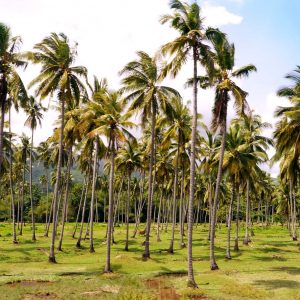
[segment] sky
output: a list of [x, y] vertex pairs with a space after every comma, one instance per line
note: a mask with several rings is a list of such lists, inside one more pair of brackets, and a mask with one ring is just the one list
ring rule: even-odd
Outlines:
[[[135, 52], [141, 50], [153, 55], [161, 45], [174, 39], [178, 34], [167, 25], [160, 25], [159, 20], [160, 15], [171, 13], [167, 0], [116, 0], [112, 1], [100, 0], [0, 0], [0, 21], [10, 26], [13, 35], [21, 35], [23, 42], [22, 51], [32, 50], [34, 44], [39, 42], [51, 32], [63, 32], [69, 37], [70, 41], [78, 43], [78, 58], [75, 64], [87, 66], [90, 79], [94, 74], [99, 78], [106, 77], [111, 88], [117, 89], [120, 85], [120, 79], [118, 73], [126, 63], [136, 58]], [[300, 19], [298, 15], [300, 8], [300, 0], [197, 0], [201, 8], [201, 13], [207, 25], [220, 28], [236, 46], [236, 67], [251, 63], [257, 67], [258, 72], [250, 75], [249, 79], [241, 80], [237, 83], [249, 93], [248, 101], [252, 109], [262, 116], [263, 120], [275, 124], [273, 113], [278, 105], [286, 105], [287, 101], [276, 96], [276, 91], [281, 87], [290, 83], [283, 77], [293, 70], [299, 62], [298, 58], [300, 51], [300, 36], [298, 31], [300, 27]], [[187, 63], [175, 79], [167, 79], [165, 83], [180, 91], [185, 101], [191, 100], [192, 90], [183, 88], [183, 84], [192, 74], [192, 63]], [[198, 108], [206, 124], [210, 123], [214, 90], [205, 91], [199, 90]], [[44, 116], [43, 127], [36, 130], [35, 144], [44, 140], [52, 133], [53, 123], [57, 116], [56, 110], [50, 109]], [[13, 125], [12, 130], [20, 134], [24, 132], [29, 134], [29, 130], [24, 126], [25, 116], [23, 112], [13, 115]], [[39, 67], [29, 65], [26, 71], [21, 73], [23, 81], [27, 84], [39, 73]], [[278, 164], [269, 169], [272, 175], [276, 176], [278, 172]], [[233, 110], [230, 106], [229, 113], [230, 118], [234, 116]], [[271, 137], [273, 130], [268, 130], [264, 133]], [[43, 106], [48, 106], [49, 101], [45, 101]], [[33, 88], [28, 94], [34, 94]], [[273, 150], [269, 150], [269, 154], [273, 155]], [[55, 104], [55, 98], [50, 104]]]

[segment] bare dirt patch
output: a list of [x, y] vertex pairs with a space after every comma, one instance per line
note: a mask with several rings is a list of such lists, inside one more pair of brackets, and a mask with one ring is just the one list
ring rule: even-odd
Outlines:
[[23, 299], [21, 300], [30, 300], [47, 299], [57, 299], [57, 297], [55, 293], [43, 292], [44, 293], [41, 292], [34, 294], [29, 294], [25, 295]]
[[17, 280], [19, 281], [7, 282], [6, 284], [12, 287], [19, 286], [31, 286], [44, 285], [48, 285], [53, 283], [54, 282], [39, 280]]

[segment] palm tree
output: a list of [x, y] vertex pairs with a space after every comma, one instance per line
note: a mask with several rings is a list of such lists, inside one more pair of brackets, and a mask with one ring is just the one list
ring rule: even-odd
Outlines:
[[[111, 240], [113, 227], [114, 187], [115, 156], [120, 143], [124, 142], [128, 136], [132, 138], [132, 136], [126, 128], [130, 128], [135, 125], [129, 119], [133, 113], [130, 112], [123, 114], [126, 102], [119, 91], [108, 91], [95, 93], [93, 99], [88, 104], [86, 111], [83, 115], [82, 119], [91, 122], [88, 120], [93, 120], [93, 126], [89, 132], [87, 137], [106, 137], [108, 141], [108, 149], [110, 156], [109, 194], [109, 205], [107, 229], [107, 250], [105, 272], [112, 272], [111, 263]], [[81, 125], [83, 129], [87, 127], [85, 122], [83, 121]]]
[[34, 137], [34, 131], [39, 123], [40, 127], [41, 125], [41, 121], [43, 117], [42, 112], [46, 109], [43, 107], [38, 103], [36, 101], [34, 97], [30, 96], [28, 100], [27, 104], [25, 108], [25, 112], [28, 116], [25, 122], [25, 125], [29, 127], [31, 130], [31, 146], [29, 166], [29, 189], [31, 205], [32, 228], [32, 240], [36, 241], [35, 230], [34, 209], [33, 203], [32, 186], [32, 156], [34, 145], [33, 141]]
[[174, 11], [173, 15], [163, 15], [160, 20], [162, 24], [169, 22], [172, 28], [179, 32], [180, 36], [173, 41], [161, 47], [162, 54], [170, 54], [172, 58], [171, 62], [167, 64], [164, 70], [164, 76], [169, 72], [175, 77], [192, 52], [193, 64], [193, 80], [192, 123], [191, 146], [190, 173], [189, 207], [188, 212], [188, 286], [198, 287], [194, 279], [192, 261], [192, 245], [193, 213], [193, 207], [195, 180], [195, 151], [197, 124], [197, 80], [198, 76], [197, 71], [197, 63], [199, 62], [206, 67], [209, 73], [213, 65], [213, 55], [209, 47], [205, 42], [209, 39], [224, 36], [218, 30], [210, 28], [204, 29], [203, 24], [203, 20], [200, 15], [200, 8], [196, 2], [190, 5], [177, 0], [171, 0], [170, 4], [170, 8]]
[[16, 67], [21, 67], [25, 68], [27, 64], [23, 59], [22, 61], [21, 56], [18, 52], [19, 46], [22, 42], [20, 36], [12, 37], [10, 29], [6, 24], [0, 23], [0, 100], [1, 112], [0, 135], [0, 173], [2, 165], [3, 154], [2, 156], [3, 148], [3, 135], [5, 116], [5, 111], [7, 107], [7, 98], [8, 94], [15, 99], [19, 98], [26, 99], [26, 90], [21, 79], [16, 71]]
[[120, 150], [116, 158], [116, 163], [117, 169], [123, 172], [127, 173], [127, 190], [126, 213], [126, 234], [125, 247], [125, 251], [128, 251], [129, 237], [129, 212], [130, 208], [131, 188], [131, 177], [134, 170], [142, 168], [141, 156], [141, 152], [137, 149], [137, 140], [128, 140], [125, 144]]
[[161, 85], [162, 77], [156, 59], [151, 57], [146, 52], [139, 51], [137, 53], [138, 59], [129, 63], [121, 70], [120, 74], [124, 76], [122, 80], [123, 87], [122, 91], [128, 92], [126, 99], [132, 103], [128, 111], [137, 110], [142, 111], [142, 125], [144, 128], [148, 121], [151, 117], [151, 144], [149, 169], [148, 192], [148, 200], [147, 213], [146, 230], [145, 249], [143, 255], [144, 259], [150, 258], [150, 254], [149, 241], [151, 225], [151, 216], [153, 196], [153, 176], [155, 153], [155, 138], [156, 116], [160, 109], [166, 113], [170, 112], [169, 96], [179, 96], [177, 91], [169, 87]]
[[78, 66], [74, 67], [72, 66], [75, 60], [77, 53], [75, 44], [74, 48], [70, 46], [67, 36], [62, 33], [58, 34], [53, 33], [48, 37], [44, 38], [41, 43], [36, 44], [34, 48], [36, 51], [32, 53], [28, 53], [28, 56], [33, 63], [42, 65], [41, 73], [30, 83], [30, 86], [37, 85], [36, 94], [42, 99], [48, 96], [53, 96], [56, 92], [60, 104], [61, 124], [59, 142], [59, 155], [57, 169], [56, 181], [54, 190], [53, 213], [53, 225], [49, 257], [49, 262], [56, 262], [54, 253], [56, 221], [57, 204], [59, 192], [59, 187], [61, 176], [62, 157], [63, 147], [64, 124], [65, 104], [74, 101], [78, 102], [82, 93], [86, 93], [83, 83], [79, 80], [78, 76], [82, 76], [86, 79], [87, 73], [86, 67]]
[[233, 80], [235, 78], [241, 78], [249, 75], [249, 73], [256, 70], [255, 66], [250, 64], [233, 71], [235, 66], [234, 59], [235, 50], [234, 45], [229, 43], [227, 39], [217, 40], [216, 38], [213, 42], [216, 53], [216, 57], [215, 59], [216, 63], [215, 78], [217, 86], [216, 85], [215, 100], [213, 110], [213, 114], [212, 127], [215, 132], [218, 128], [222, 137], [218, 169], [212, 214], [211, 227], [210, 252], [210, 258], [211, 270], [215, 270], [218, 269], [214, 253], [215, 227], [219, 192], [222, 173], [223, 162], [226, 140], [226, 132], [227, 112], [228, 102], [230, 99], [230, 93], [233, 96], [238, 114], [243, 115], [244, 111], [247, 106], [247, 102], [246, 99], [247, 93], [240, 88]]

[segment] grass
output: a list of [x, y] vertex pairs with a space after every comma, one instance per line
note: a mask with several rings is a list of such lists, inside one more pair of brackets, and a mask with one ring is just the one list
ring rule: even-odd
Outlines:
[[117, 227], [115, 233], [116, 244], [112, 248], [112, 267], [115, 273], [109, 274], [103, 274], [105, 261], [106, 247], [104, 237], [106, 228], [104, 224], [95, 224], [95, 253], [89, 253], [89, 241], [82, 241], [82, 249], [75, 249], [76, 240], [71, 238], [73, 224], [67, 224], [63, 246], [63, 252], [56, 252], [57, 265], [48, 263], [49, 238], [43, 237], [44, 225], [37, 224], [37, 241], [32, 243], [31, 238], [30, 225], [26, 226], [22, 237], [18, 236], [19, 244], [12, 244], [11, 225], [1, 223], [0, 228], [0, 299], [133, 299], [222, 299], [226, 300], [245, 299], [300, 299], [300, 258], [297, 242], [291, 241], [286, 228], [279, 226], [274, 226], [267, 228], [256, 226], [252, 243], [248, 246], [242, 245], [242, 229], [241, 234], [239, 253], [232, 251], [232, 260], [225, 260], [226, 227], [217, 230], [216, 237], [216, 252], [217, 260], [220, 270], [210, 272], [209, 263], [209, 243], [207, 239], [207, 227], [202, 225], [195, 229], [193, 250], [195, 277], [200, 289], [194, 290], [186, 288], [187, 257], [186, 249], [179, 249], [179, 240], [175, 240], [175, 253], [171, 255], [167, 253], [169, 244], [170, 232], [162, 232], [161, 236], [162, 242], [156, 242], [155, 231], [153, 230], [150, 244], [151, 254], [151, 259], [147, 261], [142, 260], [142, 244], [144, 237], [140, 236], [130, 240], [129, 252], [124, 251], [125, 226]]

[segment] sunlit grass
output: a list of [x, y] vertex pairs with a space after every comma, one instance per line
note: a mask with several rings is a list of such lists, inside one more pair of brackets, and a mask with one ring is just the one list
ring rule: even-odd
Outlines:
[[218, 230], [216, 236], [216, 252], [217, 260], [220, 270], [216, 271], [210, 271], [209, 264], [209, 243], [207, 239], [207, 227], [203, 225], [194, 230], [194, 246], [193, 250], [195, 275], [200, 288], [195, 291], [186, 288], [187, 257], [185, 249], [179, 249], [179, 239], [175, 243], [175, 253], [171, 255], [167, 253], [169, 244], [170, 232], [161, 232], [162, 242], [156, 242], [155, 230], [152, 231], [151, 242], [151, 259], [147, 261], [142, 260], [142, 244], [144, 237], [139, 235], [134, 239], [130, 239], [129, 252], [124, 251], [125, 226], [116, 227], [115, 234], [116, 244], [112, 246], [112, 262], [113, 274], [103, 274], [105, 262], [106, 248], [104, 236], [106, 227], [102, 224], [95, 224], [95, 253], [89, 253], [89, 240], [82, 241], [82, 249], [75, 248], [76, 240], [71, 238], [73, 224], [67, 224], [63, 246], [63, 252], [57, 252], [57, 264], [48, 264], [49, 238], [44, 237], [44, 224], [37, 224], [37, 242], [31, 242], [30, 225], [26, 225], [23, 236], [18, 238], [19, 242], [16, 246], [12, 242], [10, 224], [0, 224], [0, 299], [39, 299], [45, 297], [52, 299], [85, 299], [89, 297], [93, 299], [157, 299], [158, 288], [146, 284], [148, 279], [159, 280], [159, 286], [172, 286], [176, 288], [176, 292], [183, 300], [198, 295], [204, 295], [212, 299], [300, 299], [300, 257], [297, 242], [291, 241], [285, 227], [275, 226], [267, 228], [259, 226], [255, 226], [255, 234], [249, 246], [242, 246], [242, 239], [243, 229], [241, 233], [240, 252], [236, 253], [232, 251], [232, 260], [225, 260], [226, 230], [225, 226]]

